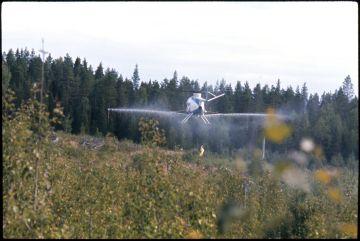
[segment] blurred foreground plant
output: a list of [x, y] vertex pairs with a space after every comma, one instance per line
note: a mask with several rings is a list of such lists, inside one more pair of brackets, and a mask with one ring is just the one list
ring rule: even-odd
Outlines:
[[[14, 102], [16, 99], [14, 92], [8, 89], [2, 99], [2, 116], [3, 126], [2, 130], [3, 152], [3, 221], [4, 237], [11, 238], [17, 237], [36, 238], [50, 237], [48, 233], [49, 229], [43, 229], [52, 222], [52, 217], [50, 213], [50, 197], [52, 193], [51, 184], [49, 179], [50, 167], [49, 161], [53, 157], [50, 150], [46, 147], [49, 143], [50, 127], [50, 122], [44, 105], [40, 104], [36, 99], [29, 99], [16, 110]], [[53, 234], [57, 233], [57, 230], [53, 230]]]
[[141, 132], [141, 142], [146, 145], [155, 146], [162, 146], [166, 144], [166, 140], [165, 133], [164, 129], [159, 129], [159, 121], [152, 119], [147, 120], [142, 117], [141, 116], [139, 123], [138, 123], [140, 134]]

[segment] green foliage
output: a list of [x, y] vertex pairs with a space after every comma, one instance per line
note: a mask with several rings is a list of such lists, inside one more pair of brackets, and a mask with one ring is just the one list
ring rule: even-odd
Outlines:
[[[248, 131], [229, 131], [224, 124], [211, 129], [216, 137], [207, 144], [202, 125], [185, 126], [179, 135], [176, 130], [164, 131], [168, 125], [159, 121], [115, 116], [108, 119], [106, 109], [110, 107], [155, 103], [164, 108], [182, 109], [183, 100], [188, 96], [178, 90], [200, 90], [199, 83], [184, 76], [178, 82], [176, 72], [171, 80], [142, 82], [139, 89], [137, 83], [118, 75], [116, 71], [108, 69], [104, 72], [101, 63], [95, 72], [78, 58], [73, 62], [70, 56], [54, 60], [47, 58], [45, 65], [45, 92], [48, 96], [47, 106], [41, 105], [36, 99], [39, 92], [34, 83], [38, 77], [41, 60], [25, 50], [9, 51], [3, 59], [2, 131], [3, 155], [3, 238], [356, 238], [358, 218], [358, 99], [353, 97], [351, 80], [349, 76], [336, 94], [311, 95], [307, 98], [307, 87], [281, 90], [279, 80], [276, 86], [256, 86], [253, 92], [247, 83], [242, 87], [239, 81], [234, 90], [223, 80], [214, 87], [205, 85], [215, 93], [226, 91], [227, 95], [223, 102], [214, 102], [212, 111], [263, 112], [270, 107], [280, 107], [297, 115], [292, 134], [281, 145], [267, 144], [267, 161], [261, 159], [257, 148], [244, 148], [252, 134]], [[300, 151], [296, 156], [305, 156], [308, 164], [300, 165], [287, 162], [287, 152], [297, 148], [304, 134], [317, 143], [312, 151]], [[81, 142], [82, 137], [70, 135], [81, 131], [84, 135], [90, 133], [97, 135], [102, 148], [90, 148]], [[201, 159], [192, 142], [204, 144], [207, 153]], [[119, 141], [112, 135], [103, 136], [111, 131], [118, 137], [142, 141], [143, 147], [128, 140]], [[66, 130], [56, 133], [59, 138], [56, 143], [49, 140], [52, 128]], [[171, 146], [182, 145], [175, 151], [159, 148], [166, 145]], [[330, 164], [337, 167], [335, 172], [324, 168]], [[134, 70], [134, 80], [140, 80]], [[244, 120], [240, 126], [249, 125]]]
[[[12, 102], [14, 97], [10, 92], [5, 97], [3, 103], [3, 229], [5, 238], [348, 238], [355, 237], [358, 208], [358, 173], [347, 169], [331, 176], [324, 171], [315, 172], [306, 170], [311, 188], [308, 192], [286, 184], [280, 172], [286, 172], [289, 165], [282, 168], [264, 169], [255, 176], [246, 175], [246, 169], [231, 165], [232, 161], [216, 156], [207, 155], [208, 161], [213, 164], [195, 163], [198, 155], [185, 154], [181, 151], [175, 151], [138, 145], [128, 141], [119, 142], [114, 136], [108, 135], [104, 138], [105, 146], [99, 150], [90, 149], [80, 145], [82, 137], [58, 132], [59, 142], [55, 144], [48, 141], [49, 127], [45, 113], [36, 101], [29, 101], [17, 110]], [[36, 206], [34, 196], [37, 184]], [[335, 195], [339, 192], [345, 198]], [[261, 168], [256, 165], [251, 168]]]
[[350, 75], [347, 75], [347, 76], [343, 82], [343, 87], [342, 85], [344, 92], [344, 93], [348, 99], [349, 101], [353, 99], [354, 95], [354, 93], [353, 84], [352, 84]]
[[[119, 113], [108, 113], [107, 108], [138, 106], [145, 107], [151, 107], [155, 105], [160, 108], [174, 111], [185, 110], [185, 100], [190, 96], [185, 91], [200, 91], [200, 83], [196, 80], [191, 80], [185, 76], [179, 79], [176, 70], [170, 79], [144, 81], [140, 81], [138, 66], [136, 65], [131, 79], [124, 78], [113, 69], [103, 67], [101, 62], [94, 72], [92, 67], [88, 65], [85, 59], [76, 58], [74, 62], [68, 54], [64, 57], [53, 59], [49, 56], [44, 63], [44, 96], [47, 96], [46, 104], [51, 118], [56, 107], [54, 103], [59, 103], [63, 108], [63, 114], [68, 118], [61, 124], [54, 125], [56, 130], [67, 130], [74, 134], [82, 132], [94, 135], [97, 129], [104, 135], [109, 132], [113, 133], [120, 139], [131, 139], [137, 143], [140, 139], [137, 123], [138, 119]], [[270, 108], [295, 116], [290, 122], [294, 125], [294, 131], [288, 140], [281, 145], [271, 144], [267, 145], [267, 150], [273, 152], [285, 152], [296, 147], [302, 136], [306, 135], [318, 141], [324, 147], [325, 163], [331, 164], [333, 157], [341, 155], [344, 159], [345, 166], [354, 164], [348, 160], [352, 154], [358, 159], [358, 127], [353, 123], [358, 123], [358, 98], [354, 96], [353, 84], [349, 75], [344, 80], [341, 87], [333, 93], [323, 93], [320, 99], [318, 94], [308, 96], [308, 90], [305, 82], [302, 86], [282, 88], [279, 80], [272, 86], [257, 84], [252, 90], [248, 82], [237, 82], [234, 89], [223, 79], [212, 86], [205, 82], [201, 90], [209, 90], [217, 94], [225, 92], [225, 96], [220, 99], [210, 103], [207, 107], [207, 111], [224, 112], [247, 112], [264, 113]], [[179, 131], [170, 124], [175, 121], [164, 118], [159, 120], [167, 135], [165, 145], [169, 148], [179, 145], [188, 150], [199, 144], [207, 145], [207, 150], [221, 154], [235, 151], [254, 141], [251, 137], [257, 130], [252, 126], [253, 122], [243, 119], [223, 120], [227, 123], [216, 123], [216, 138], [211, 138], [212, 131], [199, 131], [202, 126], [196, 126], [196, 121], [190, 120], [192, 127], [184, 126], [183, 131]], [[30, 99], [31, 86], [40, 79], [42, 60], [33, 53], [23, 49], [14, 51], [10, 49], [7, 54], [3, 53], [2, 64], [2, 76], [3, 96], [6, 88], [10, 87], [16, 92], [15, 106], [19, 107], [22, 102]], [[39, 97], [39, 92], [35, 94]]]
[[136, 64], [133, 74], [132, 78], [133, 84], [135, 90], [139, 88], [140, 80], [138, 69], [138, 65]]
[[5, 94], [5, 92], [9, 84], [11, 77], [11, 72], [10, 72], [8, 67], [6, 63], [7, 62], [2, 61], [2, 96], [6, 95]]
[[[50, 124], [48, 119], [48, 115], [45, 111], [45, 106], [41, 105], [38, 101], [31, 99], [16, 109], [14, 103], [14, 92], [8, 90], [3, 100], [3, 113], [2, 111], [3, 125], [2, 134], [3, 140], [3, 217], [4, 237], [18, 237], [39, 238], [49, 237], [50, 233], [50, 229], [44, 230], [52, 221], [51, 208], [51, 203], [52, 187], [49, 175], [51, 171], [50, 162], [56, 156], [50, 151], [48, 138], [50, 131]], [[57, 229], [53, 229], [50, 235], [57, 235], [61, 231]]]
[[141, 133], [141, 143], [145, 145], [154, 146], [161, 146], [166, 144], [166, 141], [165, 132], [163, 129], [159, 129], [159, 121], [157, 120], [151, 119], [147, 120], [143, 118], [140, 118], [140, 120], [138, 124], [140, 133]]

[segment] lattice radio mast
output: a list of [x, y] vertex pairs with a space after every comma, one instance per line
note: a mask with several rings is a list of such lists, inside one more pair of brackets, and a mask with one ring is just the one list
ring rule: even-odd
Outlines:
[[43, 102], [43, 90], [44, 74], [44, 67], [45, 55], [49, 53], [50, 52], [45, 51], [44, 48], [44, 38], [42, 38], [42, 49], [38, 51], [41, 53], [42, 53], [43, 60], [42, 63], [42, 71], [41, 82], [41, 86], [40, 101], [42, 105]]

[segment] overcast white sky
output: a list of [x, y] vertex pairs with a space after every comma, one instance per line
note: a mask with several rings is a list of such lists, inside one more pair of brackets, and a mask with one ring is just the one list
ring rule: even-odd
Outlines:
[[104, 68], [113, 68], [125, 77], [131, 77], [137, 63], [141, 81], [157, 80], [161, 81], [165, 78], [171, 78], [175, 69], [180, 79], [184, 75], [192, 79], [196, 79], [202, 84], [206, 81], [211, 84], [223, 78], [234, 87], [237, 79], [243, 83], [247, 80], [252, 88], [258, 83], [271, 85], [275, 85], [278, 77], [283, 88], [292, 85], [294, 89], [306, 82], [310, 93], [333, 92], [340, 87], [346, 76], [350, 75], [356, 91], [358, 90], [358, 6], [356, 2], [7, 2], [3, 2], [1, 10], [2, 51], [6, 53], [9, 49], [24, 48], [37, 50], [41, 49], [41, 38], [45, 38], [45, 49], [55, 58], [69, 54], [75, 61], [75, 57], [85, 58], [95, 69], [102, 61]]

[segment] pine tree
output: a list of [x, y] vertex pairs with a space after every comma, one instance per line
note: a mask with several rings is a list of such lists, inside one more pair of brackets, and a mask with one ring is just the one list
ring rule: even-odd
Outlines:
[[257, 112], [264, 112], [264, 107], [263, 94], [261, 90], [261, 85], [259, 84], [257, 84], [254, 89], [253, 91], [254, 103], [254, 111]]
[[294, 99], [295, 105], [295, 110], [297, 114], [298, 112], [298, 114], [302, 112], [303, 102], [301, 95], [299, 86], [297, 86]]
[[137, 100], [137, 104], [142, 107], [146, 106], [148, 103], [147, 85], [147, 84], [143, 82], [142, 82], [138, 91]]
[[232, 84], [226, 85], [226, 82], [223, 80], [220, 85], [220, 89], [221, 93], [225, 93], [225, 97], [224, 95], [221, 100], [219, 99], [215, 100], [216, 102], [217, 110], [223, 113], [228, 113], [233, 112], [233, 91], [231, 85]]
[[177, 91], [178, 83], [177, 76], [177, 72], [175, 71], [172, 78], [171, 78], [166, 87], [166, 90], [168, 98], [170, 101], [170, 109], [173, 110], [177, 110], [180, 108], [179, 105], [177, 98]]
[[301, 111], [303, 114], [306, 110], [308, 99], [308, 89], [306, 85], [306, 83], [304, 83], [301, 90], [301, 101], [302, 105], [301, 107]]
[[[356, 161], [357, 160], [359, 160], [359, 144], [358, 146], [359, 140], [359, 119], [358, 100], [356, 96], [353, 100], [354, 104], [354, 105], [350, 111], [348, 116], [347, 125], [347, 129], [351, 131], [350, 132], [349, 136], [344, 137], [348, 139], [349, 139], [349, 145], [350, 147], [348, 152], [346, 152], [346, 155], [349, 156], [354, 153]], [[343, 150], [346, 151], [346, 150], [347, 149]]]
[[176, 70], [175, 70], [173, 75], [173, 79], [172, 77], [171, 82], [174, 82], [173, 86], [174, 84], [176, 88], [178, 84], [178, 75]]
[[59, 58], [54, 60], [51, 64], [51, 75], [53, 79], [54, 80], [50, 83], [49, 90], [51, 94], [52, 92], [53, 98], [57, 100], [62, 101], [62, 93], [61, 86], [62, 88], [63, 69], [63, 61], [61, 57]]
[[[31, 83], [39, 83], [41, 82], [42, 74], [42, 61], [40, 57], [33, 57], [35, 58], [31, 58], [30, 60], [28, 72]], [[44, 91], [46, 89], [45, 85], [44, 87]]]
[[350, 106], [347, 95], [344, 93], [343, 88], [340, 87], [338, 91], [337, 90], [333, 96], [333, 100], [336, 112], [340, 114], [340, 115], [344, 120], [346, 117], [346, 115], [348, 115], [350, 110]]
[[76, 58], [74, 65], [73, 71], [74, 75], [74, 79], [71, 84], [72, 94], [71, 99], [72, 111], [73, 111], [72, 115], [73, 119], [72, 128], [73, 133], [80, 133], [82, 128], [84, 130], [88, 129], [88, 117], [87, 115], [89, 111], [89, 106], [85, 106], [88, 101], [88, 99], [85, 93], [86, 89], [86, 84], [84, 78], [84, 73], [85, 71], [82, 66], [80, 58]]
[[243, 94], [241, 100], [241, 112], [243, 112], [247, 113], [251, 111], [252, 103], [252, 92], [249, 86], [249, 84], [247, 80], [244, 87], [244, 89]]
[[16, 65], [16, 61], [14, 53], [12, 49], [10, 49], [6, 55], [6, 62], [9, 67], [9, 68], [11, 72], [14, 71], [15, 65]]
[[313, 94], [315, 95], [310, 94], [308, 103], [307, 108], [307, 110], [309, 117], [310, 126], [314, 126], [315, 124], [315, 122], [318, 118], [320, 107], [320, 102], [319, 97], [317, 93]]
[[94, 77], [91, 69], [87, 67], [87, 63], [85, 59], [84, 58], [83, 63], [80, 69], [80, 94], [78, 94], [82, 97], [89, 97], [89, 96], [94, 85]]
[[71, 103], [72, 94], [74, 90], [71, 89], [73, 81], [74, 81], [73, 64], [71, 57], [67, 54], [64, 59], [64, 61], [60, 60], [59, 64], [61, 64], [62, 70], [62, 77], [61, 75], [59, 81], [60, 87], [59, 85], [60, 93], [60, 98], [62, 103], [64, 107], [64, 114], [65, 116], [70, 115], [72, 115], [72, 105], [71, 107], [72, 101]]
[[124, 86], [125, 94], [127, 97], [127, 105], [125, 106], [132, 106], [134, 104], [135, 100], [135, 95], [134, 86], [132, 81], [126, 78], [125, 77]]
[[148, 100], [150, 104], [157, 104], [157, 103], [159, 100], [161, 93], [160, 86], [157, 80], [153, 81], [150, 80], [150, 87], [148, 95]]
[[295, 112], [296, 108], [295, 97], [295, 92], [294, 92], [292, 87], [290, 86], [289, 85], [285, 92], [284, 90], [283, 98], [285, 102], [285, 104], [283, 108], [290, 113], [291, 113]]
[[140, 79], [138, 70], [138, 66], [136, 63], [135, 69], [133, 73], [132, 79], [134, 88], [136, 91], [139, 87]]
[[11, 77], [11, 73], [5, 61], [4, 60], [3, 58], [2, 60], [2, 96], [5, 96], [6, 88], [7, 90]]
[[272, 86], [271, 91], [271, 97], [272, 107], [275, 108], [275, 109], [280, 107], [282, 102], [281, 98], [281, 94], [280, 79], [278, 79], [277, 82], [276, 88]]
[[191, 80], [190, 82], [192, 90], [196, 92], [199, 91], [200, 91], [200, 85], [198, 81], [199, 80]]
[[191, 82], [189, 78], [185, 76], [183, 76], [180, 80], [178, 89], [179, 91], [177, 97], [178, 97], [181, 104], [179, 108], [184, 110], [186, 108], [185, 103], [188, 97], [189, 97], [189, 93], [184, 91], [191, 91], [192, 89]]
[[124, 85], [124, 81], [122, 76], [121, 73], [116, 83], [116, 107], [121, 107], [126, 105], [127, 101], [125, 94]]
[[8, 64], [11, 74], [11, 78], [9, 83], [9, 87], [15, 91], [16, 97], [16, 106], [19, 107], [23, 100], [26, 100], [30, 98], [30, 93], [31, 85], [30, 81], [28, 77], [28, 56], [30, 55], [27, 50], [22, 50], [17, 49], [14, 56], [10, 50], [7, 57], [8, 61]]
[[314, 130], [314, 137], [317, 143], [321, 143], [327, 160], [330, 160], [332, 156], [340, 153], [341, 144], [342, 138], [342, 125], [341, 118], [335, 111], [334, 106], [330, 103], [323, 106], [319, 114], [319, 117], [315, 125]]
[[241, 112], [242, 110], [242, 102], [241, 104], [242, 98], [242, 88], [240, 80], [239, 82], [238, 80], [235, 87], [234, 96], [234, 111], [237, 112]]
[[95, 72], [95, 78], [96, 82], [100, 81], [104, 76], [103, 68], [102, 63], [100, 63]]
[[352, 85], [351, 79], [349, 74], [345, 79], [343, 83], [343, 90], [349, 101], [353, 98], [354, 94], [353, 83]]
[[271, 99], [269, 86], [266, 84], [265, 84], [261, 91], [262, 91], [262, 93], [264, 105], [265, 110], [267, 110], [271, 105]]

